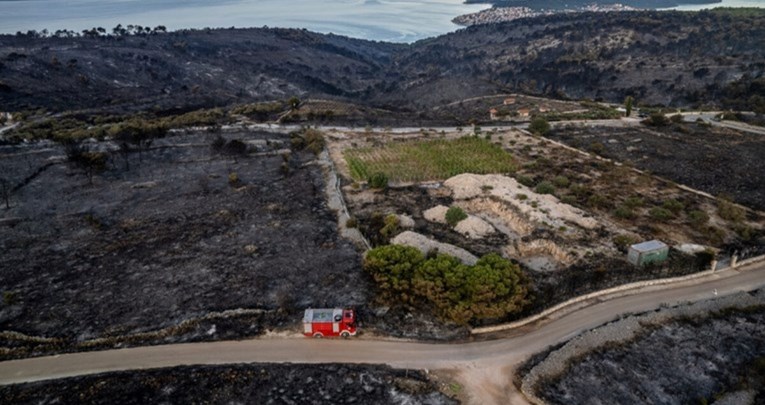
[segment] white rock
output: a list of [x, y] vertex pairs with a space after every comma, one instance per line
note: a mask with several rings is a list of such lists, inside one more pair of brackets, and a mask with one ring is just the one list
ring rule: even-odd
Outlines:
[[445, 216], [449, 208], [442, 205], [437, 206], [423, 212], [423, 215], [426, 220], [433, 222], [445, 224], [446, 222]]
[[470, 215], [465, 219], [459, 222], [454, 229], [458, 232], [472, 239], [480, 239], [495, 232], [495, 229], [489, 223], [478, 217]]
[[426, 254], [435, 248], [440, 252], [457, 258], [467, 265], [474, 265], [479, 259], [464, 249], [448, 244], [439, 242], [431, 239], [423, 235], [410, 231], [405, 231], [391, 240], [391, 244], [414, 247], [418, 249], [424, 254]]
[[399, 222], [399, 226], [404, 229], [410, 229], [414, 228], [415, 224], [415, 222], [411, 216], [401, 214], [399, 215], [398, 216]]

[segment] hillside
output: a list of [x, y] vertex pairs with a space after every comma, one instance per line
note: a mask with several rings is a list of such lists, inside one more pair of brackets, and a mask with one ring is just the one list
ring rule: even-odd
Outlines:
[[[572, 0], [538, 0], [534, 1], [530, 0], [467, 0], [466, 3], [474, 3], [478, 4], [485, 3], [489, 3], [501, 7], [528, 7], [534, 9], [571, 9], [596, 4], [613, 4], [616, 2], [610, 1]], [[647, 9], [658, 8], [667, 8], [690, 4], [709, 4], [720, 3], [722, 0], [623, 0], [618, 3], [637, 8], [643, 8]]]
[[734, 16], [724, 11], [694, 13], [660, 12], [561, 14], [499, 24], [473, 27], [410, 45], [382, 43], [287, 29], [239, 29], [184, 31], [165, 34], [86, 38], [49, 38], [0, 36], [0, 102], [6, 110], [94, 108], [124, 111], [128, 109], [183, 109], [294, 96], [340, 99], [395, 110], [426, 110], [432, 106], [478, 96], [514, 91], [568, 98], [587, 98], [618, 102], [630, 94], [643, 103], [678, 106], [733, 104], [742, 109], [765, 109], [762, 92], [765, 63], [765, 14]]

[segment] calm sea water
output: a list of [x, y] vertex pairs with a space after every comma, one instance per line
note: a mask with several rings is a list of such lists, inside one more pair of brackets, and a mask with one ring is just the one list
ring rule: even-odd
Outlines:
[[340, 34], [360, 38], [401, 42], [408, 42], [449, 32], [459, 28], [450, 21], [458, 15], [479, 11], [489, 6], [483, 5], [464, 5], [461, 0], [0, 0], [0, 33], [14, 33], [18, 31], [69, 29], [78, 31], [95, 27], [103, 27], [109, 30], [117, 24], [151, 26], [164, 25], [170, 29], [216, 27], [259, 27], [263, 26], [305, 28], [314, 31]]

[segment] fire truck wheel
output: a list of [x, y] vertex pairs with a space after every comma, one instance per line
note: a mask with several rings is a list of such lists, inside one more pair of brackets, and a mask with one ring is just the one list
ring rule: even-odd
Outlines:
[[319, 339], [321, 339], [323, 337], [322, 333], [318, 332], [316, 333], [314, 333], [313, 337]]
[[350, 333], [347, 331], [343, 331], [340, 336], [345, 339], [346, 339], [350, 337]]

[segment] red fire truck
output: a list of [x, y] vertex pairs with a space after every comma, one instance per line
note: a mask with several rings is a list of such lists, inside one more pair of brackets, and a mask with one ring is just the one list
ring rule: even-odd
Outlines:
[[318, 338], [327, 337], [340, 337], [347, 338], [356, 334], [357, 329], [355, 312], [351, 309], [347, 309], [335, 308], [333, 309], [306, 309], [304, 315], [303, 323], [305, 336]]

